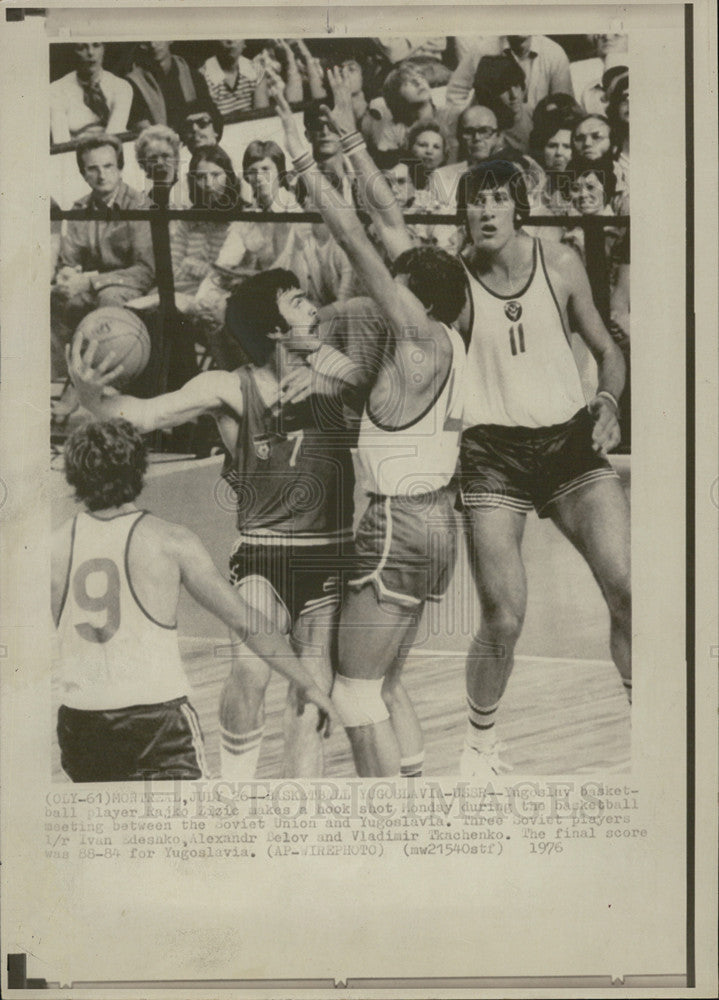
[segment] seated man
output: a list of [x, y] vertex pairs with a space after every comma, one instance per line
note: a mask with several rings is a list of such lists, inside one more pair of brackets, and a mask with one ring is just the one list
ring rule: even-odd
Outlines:
[[81, 318], [95, 308], [112, 305], [120, 306], [148, 290], [154, 282], [154, 260], [149, 223], [138, 221], [120, 221], [111, 218], [113, 209], [147, 209], [151, 204], [145, 195], [130, 188], [121, 180], [124, 161], [122, 145], [115, 136], [101, 134], [86, 138], [77, 148], [76, 154], [79, 170], [92, 191], [74, 203], [72, 208], [88, 210], [97, 215], [92, 221], [68, 220], [66, 230], [61, 240], [58, 264], [51, 293], [52, 373], [54, 379], [66, 376], [64, 350]]
[[192, 68], [180, 57], [170, 52], [171, 43], [166, 41], [148, 41], [139, 44], [136, 62], [127, 77], [133, 89], [133, 97], [129, 120], [131, 128], [139, 130], [151, 124], [167, 124], [178, 132], [187, 104], [198, 99], [210, 101], [210, 96], [205, 78], [196, 70]]

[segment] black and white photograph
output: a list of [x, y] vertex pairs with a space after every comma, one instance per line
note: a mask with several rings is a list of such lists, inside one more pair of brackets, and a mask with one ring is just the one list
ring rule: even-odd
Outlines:
[[[482, 782], [510, 772], [630, 771], [631, 619], [629, 497], [631, 492], [629, 38], [619, 34], [107, 42], [50, 45], [51, 197], [54, 203], [51, 303], [54, 519], [52, 593], [60, 662], [58, 735], [61, 771], [74, 782], [213, 777], [230, 779], [456, 775]], [[181, 589], [211, 614], [186, 615]]]
[[[697, 804], [697, 777], [715, 734], [717, 624], [694, 583], [716, 569], [716, 528], [700, 537], [697, 524], [716, 515], [716, 292], [710, 275], [717, 248], [696, 254], [716, 218], [716, 131], [698, 128], [699, 79], [716, 79], [698, 31], [715, 38], [716, 14], [681, 4], [361, 7], [73, 4], [6, 9], [3, 78], [16, 98], [3, 109], [2, 221], [3, 451], [0, 509], [7, 531], [3, 641], [4, 981], [9, 990], [89, 991], [223, 988], [238, 996], [465, 996], [501, 989], [591, 988], [638, 996], [666, 986], [687, 995], [715, 975], [698, 873], [715, 871], [716, 817]], [[22, 854], [41, 890], [24, 892], [17, 861]]]

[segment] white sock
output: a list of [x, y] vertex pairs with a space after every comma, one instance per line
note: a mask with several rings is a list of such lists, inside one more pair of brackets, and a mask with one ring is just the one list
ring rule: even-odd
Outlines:
[[411, 756], [403, 756], [401, 759], [400, 773], [402, 777], [418, 777], [422, 775], [425, 754], [423, 750], [416, 754]]
[[250, 780], [255, 777], [259, 758], [264, 726], [250, 732], [238, 734], [231, 732], [220, 726], [220, 748], [221, 774], [222, 778], [235, 781]]
[[499, 702], [486, 706], [479, 706], [468, 696], [467, 700], [468, 708], [468, 719], [465, 737], [465, 744], [479, 751], [489, 750], [496, 744], [495, 720]]

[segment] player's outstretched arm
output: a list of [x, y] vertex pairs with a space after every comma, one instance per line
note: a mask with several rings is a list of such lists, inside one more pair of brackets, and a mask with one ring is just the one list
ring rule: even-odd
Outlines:
[[392, 261], [400, 254], [414, 245], [405, 223], [401, 209], [384, 177], [377, 167], [356, 128], [350, 88], [347, 81], [347, 71], [340, 68], [327, 70], [327, 77], [334, 97], [334, 108], [324, 107], [322, 111], [339, 135], [354, 172], [361, 196], [361, 200], [371, 216], [375, 230]]
[[192, 532], [180, 526], [172, 525], [172, 545], [179, 565], [182, 582], [192, 597], [234, 631], [249, 648], [266, 662], [269, 667], [281, 674], [296, 685], [306, 700], [314, 703], [320, 710], [318, 729], [329, 735], [332, 720], [337, 721], [330, 698], [314, 682], [292, 649], [286, 637], [278, 632], [264, 615], [245, 601], [220, 574], [200, 539]]
[[119, 393], [111, 384], [122, 372], [122, 365], [117, 365], [111, 351], [100, 363], [94, 364], [98, 341], [76, 336], [68, 353], [68, 369], [81, 404], [99, 419], [124, 418], [131, 422], [143, 433], [176, 426], [227, 406], [238, 415], [242, 414], [242, 396], [238, 380], [231, 372], [215, 371], [202, 373], [189, 381], [179, 390], [149, 399], [143, 399]]
[[558, 258], [554, 265], [561, 267], [561, 272], [568, 289], [568, 314], [572, 329], [578, 332], [587, 345], [597, 363], [598, 371], [598, 387], [596, 396], [588, 403], [595, 420], [593, 441], [596, 452], [605, 454], [617, 445], [621, 439], [618, 417], [618, 403], [624, 388], [626, 373], [623, 355], [606, 328], [594, 303], [590, 284], [583, 265], [575, 253], [562, 247], [556, 247]]
[[345, 252], [368, 291], [390, 323], [396, 338], [417, 337], [425, 332], [427, 324], [426, 312], [417, 298], [406, 288], [395, 281], [367, 236], [356, 212], [343, 201], [306, 150], [290, 108], [285, 98], [280, 81], [275, 76], [270, 85], [270, 93], [284, 128], [287, 148], [293, 158], [295, 169], [302, 174], [312, 200], [319, 210], [331, 233]]

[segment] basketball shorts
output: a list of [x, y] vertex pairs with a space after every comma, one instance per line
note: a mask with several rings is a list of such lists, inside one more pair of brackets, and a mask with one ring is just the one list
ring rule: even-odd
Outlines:
[[456, 523], [451, 496], [447, 489], [418, 496], [399, 496], [393, 497], [370, 494], [370, 503], [360, 521], [355, 538], [355, 574], [346, 582], [350, 588], [358, 589], [369, 583], [374, 587], [378, 601], [407, 608], [418, 608], [426, 601], [439, 600], [449, 587], [456, 561]]
[[63, 769], [73, 782], [83, 782], [179, 779], [196, 780], [207, 775], [202, 734], [197, 714], [185, 696], [168, 702], [108, 710], [79, 710], [63, 705], [59, 707], [57, 731]]
[[592, 449], [593, 417], [585, 407], [567, 422], [543, 428], [512, 427], [497, 425], [479, 425], [466, 430], [462, 436], [460, 459], [461, 468], [459, 505], [467, 510], [505, 507], [524, 514], [535, 508], [540, 517], [549, 517], [549, 505], [562, 497], [598, 479], [617, 476], [609, 462]]
[[341, 560], [350, 557], [351, 547], [348, 543], [312, 546], [272, 545], [257, 545], [241, 540], [235, 545], [230, 558], [230, 582], [240, 589], [243, 597], [266, 614], [270, 610], [262, 606], [262, 593], [255, 599], [250, 590], [255, 583], [268, 584], [281, 606], [285, 615], [284, 628], [288, 632], [302, 615], [323, 608], [339, 609]]

